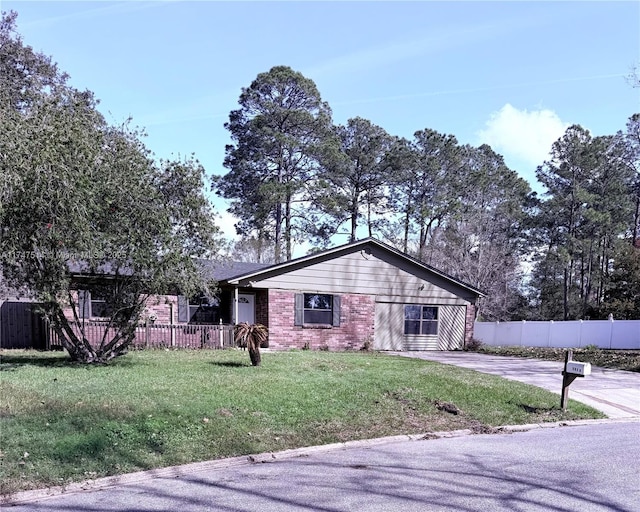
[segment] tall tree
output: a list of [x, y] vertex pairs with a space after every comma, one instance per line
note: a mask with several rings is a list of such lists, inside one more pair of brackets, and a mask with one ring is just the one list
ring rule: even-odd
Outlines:
[[[606, 288], [609, 271], [609, 261], [614, 242], [631, 218], [631, 175], [629, 167], [625, 165], [619, 147], [612, 136], [592, 137], [588, 131], [579, 126], [573, 126], [552, 146], [551, 159], [537, 170], [538, 178], [547, 190], [546, 199], [541, 203], [538, 232], [546, 247], [547, 255], [553, 255], [554, 262], [561, 265], [561, 282], [555, 283], [562, 288], [562, 320], [589, 316], [599, 308]], [[552, 289], [552, 283], [544, 283], [544, 289]], [[549, 300], [541, 294], [540, 301]], [[558, 276], [557, 271], [547, 277]]]
[[[187, 292], [206, 285], [200, 278], [192, 257], [214, 251], [216, 230], [213, 224], [210, 206], [203, 194], [204, 169], [195, 161], [155, 163], [142, 143], [140, 133], [125, 126], [109, 126], [97, 109], [97, 103], [91, 92], [73, 89], [50, 59], [25, 46], [15, 31], [15, 14], [3, 15], [0, 27], [0, 118], [3, 128], [0, 132], [0, 264], [5, 278], [17, 286], [26, 285], [43, 306], [44, 312], [72, 358], [84, 362], [105, 362], [125, 352], [133, 339], [139, 318], [149, 294], [166, 293], [169, 287], [179, 287]], [[112, 283], [108, 286], [92, 285], [100, 289], [112, 314], [98, 347], [89, 343], [81, 322], [74, 328], [64, 312], [65, 306], [71, 306], [75, 320], [79, 318], [70, 276], [70, 267], [93, 274], [107, 272]]]
[[273, 240], [276, 262], [292, 258], [292, 244], [303, 235], [309, 196], [307, 188], [323, 167], [323, 160], [330, 148], [331, 134], [331, 111], [327, 103], [322, 101], [319, 91], [313, 81], [285, 66], [276, 66], [268, 72], [259, 74], [248, 88], [243, 88], [239, 100], [240, 108], [231, 112], [226, 126], [234, 143], [227, 146], [224, 164], [229, 170], [227, 174], [214, 180], [213, 186], [220, 196], [233, 200], [229, 211], [242, 220], [236, 227], [242, 235], [259, 234]]
[[402, 140], [395, 145], [389, 158], [394, 168], [392, 190], [399, 227], [396, 231], [403, 233], [402, 245], [405, 252], [409, 251], [412, 234], [417, 235], [415, 255], [428, 263], [430, 256], [427, 252], [428, 244], [436, 229], [449, 217], [456, 214], [460, 207], [461, 190], [465, 185], [460, 147], [454, 135], [444, 135], [430, 129], [426, 129], [414, 133], [414, 140], [410, 142]]
[[346, 221], [350, 242], [357, 240], [357, 231], [362, 218], [367, 227], [369, 236], [373, 236], [377, 222], [387, 201], [388, 173], [389, 164], [386, 158], [394, 140], [385, 130], [365, 119], [359, 117], [348, 120], [346, 125], [335, 127], [340, 146], [340, 158], [334, 160], [335, 164], [320, 176], [315, 188], [315, 201], [323, 212], [327, 214], [334, 223], [331, 230], [334, 234]]
[[534, 198], [527, 182], [506, 166], [501, 156], [497, 154], [486, 144], [477, 148], [466, 146], [462, 149], [464, 164], [463, 178], [468, 185], [462, 190], [461, 205], [458, 213], [450, 218], [431, 242], [432, 262], [435, 266], [486, 292], [488, 296], [481, 301], [479, 313], [487, 320], [509, 320], [522, 305], [522, 261], [528, 249], [525, 239]]
[[633, 205], [632, 210], [632, 217], [630, 220], [630, 240], [632, 245], [636, 247], [640, 247], [640, 114], [633, 114], [627, 122], [626, 132], [619, 132], [616, 134], [615, 143], [620, 160], [620, 164], [626, 167], [631, 178], [630, 191]]
[[605, 301], [602, 307], [602, 317], [610, 314], [617, 319], [640, 320], [640, 247], [633, 247], [628, 240], [617, 240], [614, 257], [615, 266], [611, 273], [611, 278], [605, 294]]

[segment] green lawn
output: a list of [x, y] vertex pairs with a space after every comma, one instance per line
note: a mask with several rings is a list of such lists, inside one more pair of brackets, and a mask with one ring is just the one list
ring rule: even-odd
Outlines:
[[[251, 367], [246, 351], [135, 351], [104, 366], [71, 365], [62, 353], [12, 351], [0, 351], [0, 480], [3, 493], [62, 484], [85, 479], [197, 461], [343, 441], [409, 433], [569, 419], [603, 417], [598, 412], [573, 401], [564, 415], [559, 409], [559, 396], [538, 388], [463, 369], [415, 359], [371, 353], [340, 353], [301, 351], [263, 353], [262, 367]], [[437, 409], [434, 400], [452, 403], [462, 412], [456, 415]]]

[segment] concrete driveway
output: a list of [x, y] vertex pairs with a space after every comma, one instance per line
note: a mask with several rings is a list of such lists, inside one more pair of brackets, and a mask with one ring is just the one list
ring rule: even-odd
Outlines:
[[[498, 375], [505, 378], [522, 382], [540, 387], [561, 395], [563, 362], [557, 362], [532, 359], [488, 355], [474, 352], [446, 352], [430, 351], [428, 352], [390, 352], [390, 354], [423, 359], [472, 369], [480, 372]], [[640, 416], [640, 373], [596, 367], [592, 367], [592, 374], [586, 377], [575, 379], [569, 389], [569, 398], [586, 404], [604, 413], [611, 418], [625, 418]]]

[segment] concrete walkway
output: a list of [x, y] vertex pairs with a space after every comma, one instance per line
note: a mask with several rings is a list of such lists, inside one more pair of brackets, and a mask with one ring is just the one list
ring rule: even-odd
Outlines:
[[[492, 374], [533, 385], [561, 394], [563, 362], [545, 361], [541, 360], [489, 355], [471, 352], [446, 352], [430, 351], [428, 352], [390, 352], [390, 354], [423, 359], [472, 369], [480, 372]], [[640, 416], [640, 373], [609, 369], [598, 367], [592, 367], [592, 375], [575, 379], [569, 389], [569, 398], [586, 404], [604, 413], [611, 418], [626, 418]]]

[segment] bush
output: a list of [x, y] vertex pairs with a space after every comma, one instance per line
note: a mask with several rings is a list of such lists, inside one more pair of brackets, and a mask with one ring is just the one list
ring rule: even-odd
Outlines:
[[483, 343], [479, 340], [475, 338], [471, 338], [465, 345], [464, 350], [467, 351], [476, 351], [478, 350], [482, 347]]
[[364, 341], [362, 347], [361, 346], [360, 350], [366, 352], [371, 352], [373, 348], [373, 343], [371, 339], [369, 338]]

